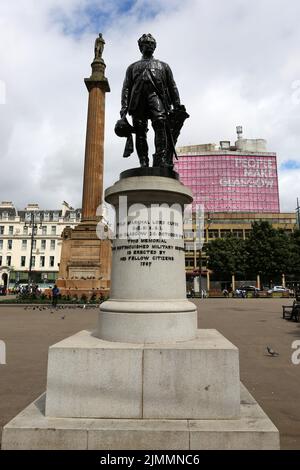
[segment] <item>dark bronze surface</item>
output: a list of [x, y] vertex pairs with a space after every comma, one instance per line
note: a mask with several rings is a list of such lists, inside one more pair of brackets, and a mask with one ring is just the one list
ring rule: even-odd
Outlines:
[[133, 168], [128, 170], [123, 171], [120, 175], [120, 179], [137, 176], [159, 176], [171, 178], [179, 180], [179, 174], [173, 170], [169, 168], [163, 167], [141, 167], [137, 168]]
[[[149, 167], [148, 145], [147, 140], [148, 122], [150, 118], [154, 131], [155, 137], [155, 152], [153, 156], [153, 166], [173, 170], [173, 159], [176, 155], [175, 146], [185, 119], [189, 116], [180, 101], [178, 90], [169, 65], [154, 58], [153, 53], [156, 47], [156, 42], [151, 34], [144, 34], [138, 41], [139, 47], [142, 54], [142, 58], [128, 67], [123, 85], [121, 103], [122, 107], [120, 113], [122, 119], [128, 114], [132, 116], [132, 120], [135, 136], [135, 145], [141, 167]], [[127, 157], [133, 152], [132, 137], [128, 137], [123, 157]]]

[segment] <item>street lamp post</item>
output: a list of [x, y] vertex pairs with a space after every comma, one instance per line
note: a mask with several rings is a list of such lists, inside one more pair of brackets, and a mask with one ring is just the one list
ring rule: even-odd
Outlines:
[[199, 254], [199, 291], [201, 298], [203, 297], [202, 292], [202, 252], [201, 243], [200, 241]]
[[32, 230], [31, 235], [31, 241], [30, 252], [29, 263], [28, 282], [28, 286], [30, 285], [32, 281], [31, 276], [32, 278], [32, 264], [33, 252], [33, 248], [35, 237], [35, 232], [37, 228], [36, 219], [38, 214], [40, 221], [40, 228], [42, 224], [42, 215], [34, 212], [30, 212], [30, 221], [27, 223], [25, 219], [25, 227], [31, 227]]
[[[199, 254], [198, 258], [199, 270], [199, 293], [202, 298], [202, 244], [204, 232], [204, 210], [203, 206], [199, 206], [201, 207], [198, 207], [195, 213], [195, 237], [194, 235], [195, 250], [197, 250], [196, 243], [197, 245], [197, 240], [198, 238], [199, 248]], [[196, 261], [196, 257], [195, 255], [195, 259]]]

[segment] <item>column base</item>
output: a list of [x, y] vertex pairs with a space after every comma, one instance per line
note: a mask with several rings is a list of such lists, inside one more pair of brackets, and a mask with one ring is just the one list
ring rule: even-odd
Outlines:
[[103, 340], [130, 343], [170, 343], [178, 341], [187, 341], [195, 338], [197, 329], [197, 310], [195, 304], [186, 300], [177, 301], [171, 300], [156, 300], [147, 301], [143, 300], [135, 301], [124, 301], [111, 299], [101, 304], [98, 320], [98, 327], [96, 335]]

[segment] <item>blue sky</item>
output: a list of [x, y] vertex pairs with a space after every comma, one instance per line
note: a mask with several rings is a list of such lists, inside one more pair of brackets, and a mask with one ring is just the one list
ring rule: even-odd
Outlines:
[[[60, 25], [64, 34], [79, 37], [84, 33], [91, 32], [97, 33], [101, 31], [105, 34], [106, 30], [112, 28], [113, 24], [132, 15], [139, 21], [143, 21], [154, 18], [159, 12], [164, 10], [164, 4], [157, 1], [121, 0], [106, 1], [100, 0], [88, 0], [77, 5], [75, 3], [73, 10], [67, 11], [59, 6], [52, 9], [50, 14], [53, 22]], [[174, 1], [174, 6], [177, 4]]]
[[[282, 163], [280, 167], [280, 169], [284, 171], [285, 170], [296, 170], [296, 171], [300, 170], [300, 161], [292, 160], [290, 159], [283, 162]], [[300, 174], [299, 177], [300, 179]]]

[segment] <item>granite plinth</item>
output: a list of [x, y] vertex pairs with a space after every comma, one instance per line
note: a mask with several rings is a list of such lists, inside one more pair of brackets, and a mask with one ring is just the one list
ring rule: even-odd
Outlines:
[[277, 429], [243, 385], [241, 383], [241, 415], [239, 419], [227, 420], [192, 420], [182, 419], [178, 420], [146, 419], [91, 419], [69, 418], [50, 418], [45, 416], [45, 394], [36, 400], [6, 425], [3, 430], [2, 445], [2, 450], [70, 450], [162, 450], [166, 449], [175, 450], [279, 450], [279, 433]]

